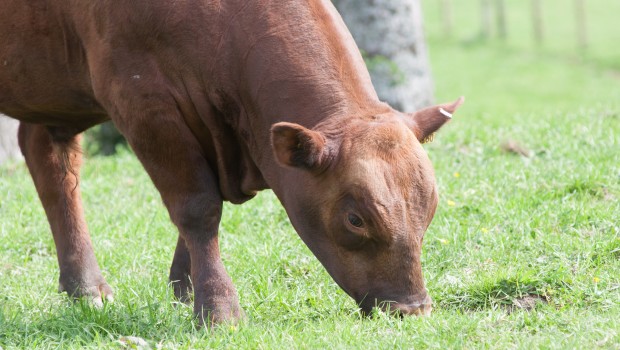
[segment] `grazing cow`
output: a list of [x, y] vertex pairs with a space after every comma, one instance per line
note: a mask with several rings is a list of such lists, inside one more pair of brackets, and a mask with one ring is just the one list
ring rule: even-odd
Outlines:
[[271, 188], [283, 204], [295, 229], [333, 278], [366, 312], [377, 305], [406, 314], [430, 314], [431, 302], [424, 285], [420, 257], [423, 236], [434, 215], [438, 199], [433, 169], [421, 143], [448, 121], [462, 100], [404, 115], [378, 100], [357, 47], [330, 0], [197, 0], [153, 1], [3, 0], [0, 5], [0, 112], [20, 120], [19, 143], [50, 224], [58, 254], [60, 289], [74, 296], [86, 296], [100, 302], [113, 296], [97, 264], [84, 218], [79, 188], [81, 132], [110, 118], [127, 140], [151, 178], [180, 233], [170, 272], [176, 296], [185, 300], [193, 284], [195, 314], [209, 324], [242, 317], [236, 291], [219, 257], [218, 232], [223, 200], [241, 204], [263, 189]]

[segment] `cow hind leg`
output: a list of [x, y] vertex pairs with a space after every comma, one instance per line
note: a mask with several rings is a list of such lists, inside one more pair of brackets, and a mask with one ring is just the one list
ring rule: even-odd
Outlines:
[[79, 143], [81, 137], [77, 131], [69, 128], [51, 127], [21, 123], [19, 131], [19, 144], [37, 191], [46, 213], [54, 239], [60, 271], [59, 284], [59, 292], [65, 291], [73, 297], [89, 297], [97, 304], [101, 304], [104, 300], [111, 300], [113, 295], [112, 290], [103, 277], [96, 260], [84, 216], [79, 185], [79, 175], [82, 156]]
[[191, 261], [189, 252], [184, 239], [179, 235], [171, 267], [170, 269], [169, 280], [173, 288], [174, 292], [176, 298], [183, 302], [190, 302], [192, 290], [191, 279]]

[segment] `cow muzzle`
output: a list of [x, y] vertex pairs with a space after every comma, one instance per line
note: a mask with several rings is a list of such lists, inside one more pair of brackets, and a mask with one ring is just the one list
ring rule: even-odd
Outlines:
[[365, 300], [359, 303], [361, 310], [364, 315], [370, 315], [373, 308], [378, 308], [385, 312], [395, 316], [403, 317], [411, 315], [420, 316], [430, 316], [432, 309], [432, 298], [427, 294], [420, 302], [404, 303], [391, 301]]
[[401, 316], [407, 316], [411, 315], [420, 316], [430, 316], [432, 311], [432, 301], [431, 297], [427, 295], [422, 302], [409, 304], [405, 303], [390, 303], [389, 308], [391, 312]]

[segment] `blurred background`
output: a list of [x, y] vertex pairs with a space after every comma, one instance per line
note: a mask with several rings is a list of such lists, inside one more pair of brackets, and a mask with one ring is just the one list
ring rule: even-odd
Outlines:
[[439, 99], [449, 99], [459, 92], [468, 96], [468, 107], [479, 114], [530, 113], [534, 112], [565, 111], [602, 105], [617, 106], [620, 100], [620, 25], [617, 17], [620, 12], [620, 2], [600, 0], [596, 1], [574, 0], [532, 0], [522, 1], [500, 0], [423, 0], [424, 24], [430, 51], [437, 95]]

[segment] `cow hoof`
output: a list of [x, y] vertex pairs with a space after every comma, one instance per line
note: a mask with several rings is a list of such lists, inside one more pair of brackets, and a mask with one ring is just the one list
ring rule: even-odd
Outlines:
[[178, 278], [170, 275], [170, 283], [173, 289], [174, 294], [176, 299], [183, 303], [187, 303], [191, 302], [192, 298], [193, 290], [191, 282], [188, 275], [184, 274]]
[[102, 308], [104, 303], [104, 301], [110, 303], [114, 301], [114, 298], [112, 290], [110, 286], [106, 284], [105, 284], [98, 286], [98, 290], [99, 296], [92, 297], [92, 302], [94, 306], [98, 308]]
[[90, 301], [96, 307], [103, 307], [104, 302], [113, 302], [114, 298], [112, 288], [105, 282], [94, 285], [86, 286], [82, 285], [68, 284], [72, 286], [70, 287], [60, 281], [58, 289], [60, 293], [65, 292], [71, 297], [75, 299], [84, 299]]
[[245, 311], [237, 304], [235, 305], [219, 305], [219, 307], [211, 308], [203, 307], [202, 312], [194, 311], [199, 320], [199, 325], [210, 328], [217, 327], [224, 325], [236, 325], [246, 319]]

